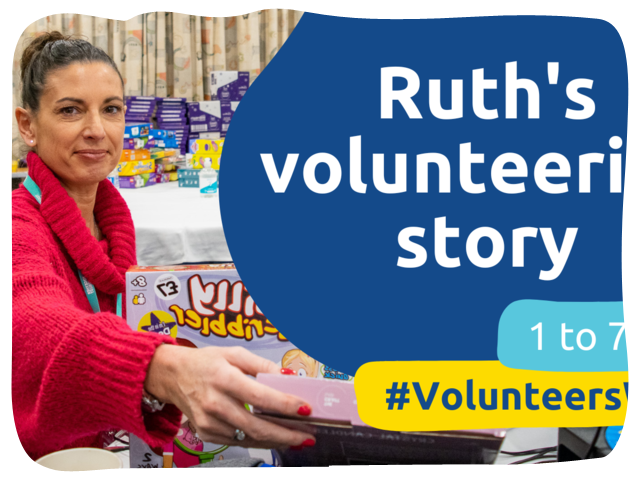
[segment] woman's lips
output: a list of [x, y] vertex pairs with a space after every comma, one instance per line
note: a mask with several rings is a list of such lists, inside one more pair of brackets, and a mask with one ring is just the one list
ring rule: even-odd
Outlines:
[[98, 161], [104, 159], [108, 153], [107, 150], [99, 149], [85, 149], [74, 152], [75, 154], [84, 158], [88, 160], [94, 161]]

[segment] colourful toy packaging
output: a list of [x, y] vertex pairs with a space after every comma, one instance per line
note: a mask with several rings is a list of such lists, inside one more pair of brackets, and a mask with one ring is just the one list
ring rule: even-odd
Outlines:
[[203, 132], [199, 133], [190, 133], [188, 134], [188, 138], [189, 140], [196, 139], [219, 140], [221, 138], [220, 133], [221, 132]]
[[229, 127], [232, 117], [236, 110], [239, 103], [238, 101], [232, 101], [230, 102], [222, 102], [221, 107], [222, 114], [221, 137], [225, 137]]
[[156, 181], [156, 174], [153, 172], [149, 173], [145, 173], [131, 176], [123, 176], [119, 177], [119, 182], [120, 188], [141, 188], [147, 186], [155, 185]]
[[[262, 313], [247, 291], [233, 264], [193, 265], [169, 267], [131, 267], [126, 274], [127, 323], [134, 330], [152, 332], [173, 337], [183, 346], [198, 348], [209, 346], [241, 346], [284, 367], [295, 369], [300, 376], [317, 377], [321, 370], [321, 365], [292, 345]], [[195, 429], [185, 418], [182, 428], [172, 444], [167, 445], [161, 450], [153, 450], [135, 438], [131, 439], [130, 459], [132, 468], [172, 466], [183, 468], [212, 460], [248, 457], [250, 452], [244, 448], [204, 443], [195, 435]]]
[[190, 129], [191, 132], [220, 132], [222, 122], [221, 101], [204, 101], [202, 102], [192, 102], [188, 103], [188, 109]]
[[149, 135], [149, 132], [152, 127], [152, 123], [134, 123], [130, 124], [126, 124], [125, 129], [124, 138], [131, 138], [144, 137]]
[[179, 187], [190, 188], [199, 188], [199, 173], [202, 169], [183, 168], [177, 171], [177, 176], [179, 184]]
[[128, 150], [123, 150], [121, 155], [120, 162], [138, 161], [151, 159], [151, 154], [149, 150], [145, 149], [140, 149], [136, 150], [126, 149]]
[[132, 176], [142, 174], [150, 173], [155, 171], [155, 166], [153, 160], [146, 160], [144, 161], [130, 161], [120, 162], [118, 165], [118, 172], [119, 176], [124, 177]]
[[189, 151], [192, 155], [191, 159], [187, 159], [187, 166], [195, 169], [204, 168], [205, 161], [209, 159], [211, 163], [211, 167], [217, 170], [219, 169], [219, 164], [225, 139], [216, 140], [194, 139], [189, 141]]
[[211, 100], [240, 101], [248, 89], [250, 78], [249, 72], [243, 71], [214, 71], [210, 73], [211, 87]]
[[123, 149], [128, 150], [143, 149], [147, 149], [151, 148], [155, 146], [156, 142], [151, 136], [147, 137], [127, 138], [123, 138]]
[[174, 149], [155, 148], [151, 150], [150, 155], [152, 159], [161, 159], [167, 157], [171, 157], [176, 155], [179, 153]]

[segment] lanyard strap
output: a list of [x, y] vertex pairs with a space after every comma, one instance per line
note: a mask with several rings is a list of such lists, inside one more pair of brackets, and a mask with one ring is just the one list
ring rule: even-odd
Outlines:
[[[82, 287], [94, 313], [100, 313], [100, 308], [96, 290], [93, 284], [89, 281], [86, 278], [78, 268], [78, 274]], [[35, 182], [27, 175], [23, 183], [23, 184], [27, 190], [36, 200], [41, 205], [42, 199], [41, 190]], [[117, 298], [116, 312], [118, 316], [122, 317], [122, 295], [118, 293]]]

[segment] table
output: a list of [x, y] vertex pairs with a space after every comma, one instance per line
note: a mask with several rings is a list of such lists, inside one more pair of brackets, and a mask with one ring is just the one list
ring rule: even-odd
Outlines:
[[[558, 428], [513, 428], [508, 430], [502, 446], [503, 451], [517, 452], [546, 447], [558, 446]], [[527, 456], [517, 457], [500, 454], [495, 463], [497, 465], [503, 465], [527, 458]], [[267, 463], [271, 463], [270, 455], [264, 450], [250, 449], [251, 456], [257, 458], [261, 458]], [[121, 458], [124, 468], [129, 468], [129, 451], [116, 453]], [[117, 441], [114, 445], [121, 445]]]
[[177, 181], [136, 189], [119, 189], [131, 212], [136, 232], [138, 265], [170, 265], [188, 263], [230, 262], [231, 258], [222, 227], [218, 195], [211, 198], [201, 198], [198, 188], [179, 188]]

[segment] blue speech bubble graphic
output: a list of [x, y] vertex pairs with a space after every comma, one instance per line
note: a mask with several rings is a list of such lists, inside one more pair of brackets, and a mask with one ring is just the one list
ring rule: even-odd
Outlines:
[[226, 140], [220, 175], [222, 219], [230, 251], [248, 290], [267, 317], [298, 347], [323, 363], [351, 375], [365, 362], [391, 360], [497, 360], [498, 321], [507, 306], [520, 299], [566, 302], [622, 302], [621, 267], [621, 233], [627, 121], [627, 69], [624, 49], [617, 31], [605, 21], [563, 17], [500, 17], [422, 20], [364, 20], [305, 14], [286, 44], [250, 88], [236, 112]]
[[628, 367], [625, 328], [622, 302], [552, 302], [536, 300], [519, 300], [508, 306], [501, 316], [498, 331], [498, 358], [503, 365], [512, 368], [543, 371], [570, 372], [604, 372], [627, 371]]

